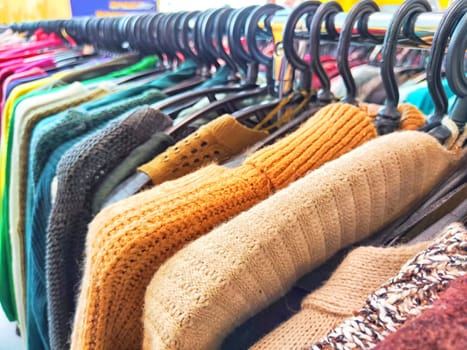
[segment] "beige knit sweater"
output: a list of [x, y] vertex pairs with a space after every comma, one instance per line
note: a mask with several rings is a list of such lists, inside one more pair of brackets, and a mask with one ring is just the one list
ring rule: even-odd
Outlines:
[[170, 259], [156, 272], [146, 291], [144, 317], [144, 349], [215, 349], [230, 331], [287, 292], [297, 279], [323, 262], [341, 248], [367, 237], [408, 210], [440, 181], [458, 159], [457, 155], [446, 150], [432, 137], [421, 132], [405, 131], [378, 138], [327, 164], [201, 238], [190, 244]]
[[412, 246], [404, 246], [393, 248], [362, 247], [354, 250], [343, 261], [323, 287], [312, 293], [303, 300], [301, 311], [285, 322], [257, 343], [251, 349], [258, 350], [301, 349], [309, 347], [326, 335], [328, 331], [338, 325], [347, 318], [352, 316], [352, 312], [359, 309], [369, 295], [388, 279], [398, 273], [401, 268], [406, 262], [428, 246], [430, 242], [425, 242]]

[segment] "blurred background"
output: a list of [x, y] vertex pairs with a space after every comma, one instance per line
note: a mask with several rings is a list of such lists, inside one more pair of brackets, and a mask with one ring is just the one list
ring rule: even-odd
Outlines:
[[[21, 21], [47, 19], [62, 19], [79, 16], [107, 16], [124, 15], [130, 13], [139, 13], [159, 11], [165, 12], [185, 10], [203, 10], [213, 6], [211, 2], [184, 0], [130, 0], [122, 1], [100, 0], [0, 0], [0, 23], [6, 24]], [[225, 0], [214, 3], [217, 8], [222, 5], [234, 7], [239, 7], [256, 4], [261, 5], [269, 2], [291, 7], [301, 2], [300, 0]], [[377, 0], [378, 5], [389, 8], [392, 6], [397, 5], [402, 1], [392, 0]], [[449, 4], [450, 0], [431, 0], [432, 4], [434, 8], [444, 8]], [[348, 10], [352, 5], [359, 1], [345, 0], [339, 0], [344, 9]]]

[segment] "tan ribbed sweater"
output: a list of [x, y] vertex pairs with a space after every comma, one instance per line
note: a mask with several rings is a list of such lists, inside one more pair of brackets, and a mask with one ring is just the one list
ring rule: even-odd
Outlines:
[[428, 246], [430, 242], [425, 242], [412, 246], [404, 246], [393, 248], [362, 247], [354, 250], [343, 261], [323, 287], [312, 293], [303, 300], [301, 311], [285, 322], [257, 343], [251, 349], [257, 350], [266, 350], [299, 349], [308, 348], [327, 334], [329, 330], [335, 327], [347, 318], [352, 316], [352, 312], [359, 309], [369, 295], [388, 279], [395, 275], [406, 262]]
[[145, 335], [144, 349], [210, 349], [218, 347], [223, 339], [231, 330], [286, 293], [297, 279], [323, 262], [341, 248], [367, 237], [404, 213], [433, 188], [446, 174], [459, 157], [446, 150], [431, 136], [414, 130], [396, 133], [375, 139], [315, 171], [247, 211], [190, 244], [165, 263], [154, 276], [146, 292], [144, 318]]
[[[138, 349], [143, 343], [143, 328], [142, 321], [145, 290], [154, 274], [165, 261], [189, 242], [207, 233], [220, 224], [246, 210], [315, 169], [376, 137], [378, 133], [367, 113], [352, 105], [337, 103], [323, 108], [297, 130], [286, 137], [248, 157], [242, 165], [234, 169], [211, 165], [187, 176], [171, 181], [120, 202], [101, 211], [89, 227], [84, 272], [73, 329], [71, 344], [72, 349]], [[405, 105], [402, 109], [402, 128], [411, 128], [423, 125], [425, 119], [414, 106]], [[276, 218], [271, 216], [268, 220], [274, 222]], [[204, 262], [197, 267], [203, 268]]]

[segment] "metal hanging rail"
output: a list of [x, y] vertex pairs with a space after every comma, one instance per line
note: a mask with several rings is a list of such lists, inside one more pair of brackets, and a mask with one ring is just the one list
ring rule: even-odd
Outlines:
[[[402, 46], [420, 48], [429, 48], [431, 44], [431, 40], [441, 20], [443, 12], [432, 12], [430, 13], [422, 13], [412, 20], [413, 32], [420, 40], [415, 40], [404, 37], [401, 32], [398, 44]], [[369, 34], [382, 42], [392, 20], [393, 14], [386, 12], [376, 12], [366, 17], [366, 21]], [[26, 27], [29, 31], [44, 26], [51, 28], [58, 27], [66, 23], [67, 26], [83, 19], [75, 18], [77, 19], [64, 20], [29, 22], [14, 24], [10, 27], [14, 30], [24, 30]], [[337, 14], [333, 17], [334, 25], [337, 32], [340, 33], [344, 25], [348, 13], [341, 12]], [[305, 25], [304, 19], [297, 24], [295, 32], [295, 38], [300, 39], [307, 39], [309, 34]], [[273, 18], [274, 23], [281, 22], [284, 26], [291, 11], [291, 9], [277, 11]], [[264, 28], [267, 21], [271, 21], [271, 18], [267, 19], [263, 19], [258, 25]], [[322, 33], [326, 37], [326, 31], [323, 24]], [[354, 41], [358, 42], [360, 38], [355, 35]]]
[[[431, 41], [437, 29], [443, 15], [443, 12], [433, 12], [431, 13], [423, 13], [417, 16], [412, 22], [413, 28], [413, 33], [421, 40], [412, 40], [406, 37], [401, 33], [398, 44], [402, 46], [421, 48], [429, 48], [431, 45]], [[369, 34], [382, 43], [392, 20], [393, 14], [386, 12], [376, 12], [366, 17], [366, 26]], [[297, 24], [295, 34], [295, 38], [300, 39], [308, 39], [309, 35], [304, 19]], [[333, 19], [335, 29], [340, 34], [347, 18], [347, 13], [342, 12], [335, 15]], [[281, 22], [285, 25], [291, 10], [283, 10], [276, 13], [274, 19], [274, 23]], [[352, 39], [357, 42], [361, 39], [357, 35]], [[322, 34], [326, 36], [325, 24], [322, 29]], [[356, 23], [355, 29], [358, 28]]]

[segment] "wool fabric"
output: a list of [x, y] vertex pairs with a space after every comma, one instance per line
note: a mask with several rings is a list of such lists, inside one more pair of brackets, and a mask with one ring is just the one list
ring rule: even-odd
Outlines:
[[[8, 240], [11, 247], [11, 270], [9, 271], [13, 282], [18, 321], [22, 331], [25, 332], [25, 323], [24, 282], [24, 276], [22, 262], [23, 251], [22, 236], [10, 231], [9, 221], [9, 191], [10, 183], [19, 180], [10, 176], [10, 170], [14, 171], [18, 169], [18, 163], [10, 161], [12, 152], [16, 150], [18, 146], [14, 147], [14, 142], [18, 142], [18, 138], [23, 125], [28, 115], [37, 108], [41, 108], [49, 104], [53, 105], [57, 103], [62, 99], [66, 99], [71, 97], [75, 94], [82, 93], [86, 91], [85, 87], [79, 84], [76, 84], [60, 91], [56, 91], [41, 97], [37, 96], [25, 99], [18, 103], [11, 116], [9, 123], [9, 128], [6, 132], [7, 140], [1, 140], [6, 142], [1, 149], [0, 169], [0, 173], [3, 180], [4, 190], [1, 194], [0, 212], [2, 216], [0, 224], [0, 236], [9, 236]], [[7, 283], [4, 287], [7, 288]]]
[[382, 342], [377, 345], [375, 350], [417, 350], [421, 349], [428, 350], [450, 350], [467, 349], [467, 276], [462, 276], [453, 281], [445, 292], [442, 293], [439, 299], [435, 301], [431, 309], [428, 309], [419, 316], [409, 321], [396, 332], [390, 335]]
[[407, 131], [392, 134], [373, 140], [317, 170], [188, 246], [163, 265], [155, 275], [146, 292], [144, 321], [146, 349], [209, 349], [218, 347], [228, 332], [285, 294], [299, 278], [328, 259], [340, 249], [367, 237], [407, 211], [441, 180], [458, 159], [457, 154], [447, 151], [431, 136], [419, 132]]
[[333, 104], [323, 108], [296, 131], [283, 139], [251, 156], [239, 168], [231, 169], [211, 165], [185, 177], [168, 182], [104, 209], [91, 224], [88, 232], [85, 269], [73, 330], [72, 349], [120, 349], [137, 348], [142, 345], [143, 328], [141, 323], [145, 290], [154, 274], [163, 262], [187, 243], [201, 236], [228, 219], [246, 210], [307, 173], [363, 144], [377, 135], [370, 118], [356, 107], [343, 104]]
[[255, 130], [246, 127], [241, 124], [233, 117], [229, 115], [224, 115], [201, 127], [200, 129], [168, 149], [150, 162], [143, 165], [138, 170], [147, 174], [151, 179], [153, 184], [158, 184], [181, 177], [206, 165], [213, 162], [218, 163], [224, 162], [267, 136], [268, 132]]
[[[389, 278], [395, 275], [408, 260], [427, 247], [430, 242], [425, 242], [412, 246], [404, 246], [387, 248], [371, 247], [361, 247], [351, 251], [324, 285], [319, 289], [305, 297], [302, 302], [301, 310], [250, 348], [256, 350], [265, 349], [303, 349], [318, 341], [331, 329], [352, 315], [353, 311], [361, 307], [366, 298], [370, 294]], [[149, 288], [146, 296], [149, 297]]]
[[27, 260], [27, 308], [28, 348], [34, 349], [49, 348], [48, 325], [48, 311], [47, 311], [45, 258], [47, 225], [51, 210], [51, 185], [52, 179], [56, 174], [56, 167], [62, 156], [73, 146], [91, 133], [106, 127], [108, 122], [140, 105], [154, 103], [165, 95], [153, 89], [142, 93], [138, 90], [132, 89], [115, 93], [97, 101], [93, 101], [41, 121], [35, 128], [32, 135], [29, 155], [28, 186], [25, 245]]
[[46, 276], [49, 318], [49, 335], [52, 349], [64, 349], [68, 347], [70, 327], [75, 309], [76, 288], [81, 280], [81, 264], [87, 227], [92, 218], [91, 209], [92, 196], [102, 177], [118, 164], [136, 147], [150, 138], [153, 133], [166, 129], [171, 123], [171, 119], [160, 112], [149, 107], [145, 106], [113, 122], [106, 128], [93, 134], [76, 145], [63, 156], [57, 168], [58, 190], [56, 199], [49, 220], [46, 250]]
[[[40, 120], [71, 107], [102, 96], [106, 94], [106, 89], [98, 89], [97, 91], [81, 93], [76, 96], [67, 98], [63, 96], [62, 100], [42, 107], [38, 107], [29, 113], [24, 115], [15, 125], [16, 136], [10, 139], [13, 143], [11, 155], [10, 167], [9, 175], [9, 192], [4, 194], [5, 200], [3, 204], [9, 212], [9, 219], [3, 218], [2, 226], [9, 229], [10, 239], [12, 243], [13, 259], [12, 264], [14, 273], [16, 300], [21, 330], [23, 335], [26, 336], [26, 309], [25, 282], [26, 278], [24, 250], [24, 237], [25, 233], [24, 226], [25, 209], [27, 181], [27, 165], [29, 146], [29, 139], [35, 124]], [[58, 92], [64, 93], [67, 88]]]
[[154, 103], [166, 97], [165, 95], [156, 89], [149, 90], [107, 105], [99, 105], [97, 102], [88, 104], [79, 108], [69, 110], [64, 114], [52, 120], [46, 121], [38, 125], [38, 129], [33, 136], [31, 143], [31, 149], [34, 155], [29, 171], [32, 175], [33, 183], [36, 183], [43, 168], [48, 159], [54, 150], [62, 144], [75, 137], [79, 136], [120, 115], [142, 105]]
[[423, 311], [432, 306], [434, 301], [438, 299], [442, 291], [446, 290], [452, 280], [467, 274], [467, 229], [461, 224], [455, 223], [448, 226], [442, 234], [425, 250], [421, 252], [403, 266], [397, 275], [386, 282], [377, 290], [369, 296], [361, 309], [337, 327], [329, 331], [325, 337], [311, 347], [311, 350], [322, 350], [341, 349], [345, 350], [358, 349], [372, 349], [390, 334], [396, 332], [406, 321], [412, 317], [420, 315]]
[[50, 184], [51, 180], [50, 174], [55, 174], [57, 165], [64, 153], [76, 143], [76, 140], [71, 140], [61, 146], [52, 154], [41, 175], [37, 185], [33, 203], [31, 223], [26, 232], [26, 252], [27, 291], [26, 295], [27, 299], [27, 349], [42, 349], [46, 350], [50, 349], [49, 335], [48, 330], [48, 318], [46, 285], [45, 276], [45, 250], [46, 232], [49, 215], [52, 209]]

